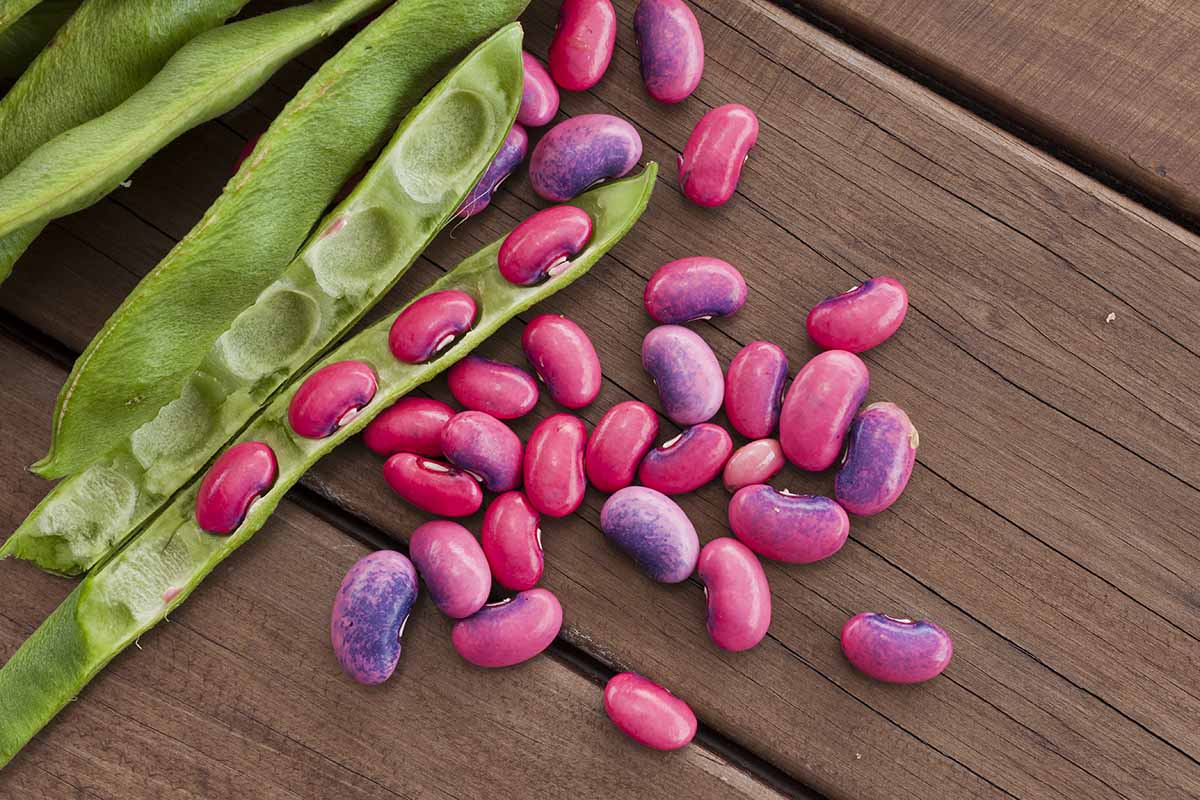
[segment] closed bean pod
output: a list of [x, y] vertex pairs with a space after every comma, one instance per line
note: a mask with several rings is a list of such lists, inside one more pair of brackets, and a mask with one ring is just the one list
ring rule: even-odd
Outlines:
[[671, 261], [659, 268], [647, 283], [643, 300], [648, 314], [658, 322], [672, 324], [734, 314], [745, 304], [747, 296], [746, 282], [740, 272], [726, 261], [714, 257], [694, 256]]
[[788, 563], [812, 563], [834, 555], [844, 544], [849, 534], [849, 519], [844, 509], [830, 498], [810, 495], [799, 495], [778, 491], [767, 485], [751, 485], [738, 490], [731, 499], [728, 510], [729, 524], [735, 536], [752, 550], [763, 557]]
[[755, 113], [741, 104], [727, 104], [708, 111], [695, 126], [679, 159], [679, 185], [684, 195], [695, 204], [704, 207], [717, 207], [727, 202], [736, 190], [747, 154], [757, 141], [759, 126]]
[[723, 475], [723, 481], [726, 489], [733, 492], [743, 487], [755, 484], [764, 484], [780, 471], [787, 464], [781, 446], [776, 439], [759, 439], [742, 446], [736, 450], [725, 464]]
[[565, 205], [544, 209], [534, 214], [518, 225], [506, 239], [498, 255], [498, 267], [502, 275], [513, 284], [524, 286], [535, 284], [553, 276], [565, 269], [570, 259], [585, 247], [592, 234], [592, 221], [586, 213], [574, 206]]
[[584, 91], [595, 85], [601, 78], [608, 67], [614, 49], [617, 25], [615, 10], [610, 0], [563, 0], [554, 37], [549, 50], [550, 73], [557, 84], [568, 91]]
[[436, 515], [450, 517], [468, 516], [476, 512], [482, 504], [482, 491], [476, 480], [469, 474], [444, 463], [409, 453], [396, 453], [385, 462], [383, 472], [386, 482], [399, 496], [416, 507]]
[[521, 124], [513, 123], [500, 149], [478, 182], [458, 208], [456, 215], [463, 218], [475, 216], [485, 210], [490, 203], [496, 190], [512, 173], [516, 171], [525, 158], [528, 146], [528, 134]]
[[397, 316], [389, 332], [388, 340], [390, 349], [394, 357], [403, 362], [413, 364], [423, 363], [446, 348], [459, 336], [469, 330], [476, 316], [476, 305], [474, 299], [467, 293], [457, 290], [444, 290], [425, 295], [410, 304]]
[[525, 495], [517, 490], [500, 495], [492, 502], [485, 514], [482, 527], [482, 547], [493, 576], [499, 584], [510, 590], [521, 591], [533, 588], [541, 578], [544, 566], [544, 557], [541, 542], [540, 517]]
[[842, 507], [851, 513], [862, 516], [877, 514], [891, 506], [902, 494], [911, 475], [919, 442], [918, 432], [902, 409], [892, 403], [879, 402], [869, 405], [856, 416], [850, 427], [846, 457], [835, 479], [835, 496]]
[[854, 354], [838, 350], [830, 350], [815, 356], [801, 369], [792, 383], [783, 404], [780, 417], [780, 441], [786, 457], [799, 468], [812, 471], [822, 471], [833, 465], [841, 452], [846, 433], [869, 388], [869, 375], [866, 365]]
[[514, 419], [525, 415], [536, 405], [539, 395], [538, 382], [528, 373], [517, 366], [479, 356], [471, 355], [461, 360], [448, 371], [447, 378], [449, 389], [456, 400], [466, 408], [484, 412], [499, 419]]
[[731, 425], [742, 435], [752, 439], [765, 438], [773, 435], [778, 424], [783, 403], [783, 389], [788, 373], [788, 359], [783, 350], [772, 342], [756, 341], [748, 344], [739, 351], [729, 365], [725, 379], [725, 411]]
[[657, 750], [676, 750], [692, 742], [697, 729], [697, 719], [688, 705], [661, 686], [640, 675], [628, 672], [617, 674], [607, 682], [604, 693], [605, 712], [621, 731], [639, 743]]
[[677, 583], [687, 579], [695, 569], [700, 547], [695, 529], [683, 510], [666, 495], [648, 487], [632, 486], [618, 491], [608, 498], [601, 509], [601, 527], [606, 537], [632, 557], [642, 571], [658, 582]]
[[458, 653], [467, 661], [477, 666], [489, 668], [499, 668], [511, 666], [524, 662], [543, 652], [557, 637], [562, 625], [562, 609], [555, 595], [546, 589], [534, 588], [497, 603], [487, 605], [474, 615], [455, 624], [452, 633], [452, 643]]
[[700, 82], [704, 67], [704, 44], [702, 34], [695, 16], [684, 0], [640, 0], [634, 15], [634, 24], [639, 50], [642, 78], [647, 91], [654, 99], [664, 103], [678, 103], [690, 96]]
[[563, 517], [577, 510], [582, 503], [587, 485], [584, 464], [584, 454], [587, 438], [587, 430], [582, 420], [570, 414], [560, 413], [551, 416], [539, 423], [530, 436], [525, 451], [523, 470], [525, 491], [533, 507], [543, 514], [553, 517]]
[[442, 457], [441, 432], [448, 421], [456, 414], [448, 404], [429, 398], [407, 397], [401, 399], [370, 422], [363, 434], [364, 441], [371, 450], [380, 455], [387, 456], [402, 452], [434, 457]]
[[771, 597], [767, 578], [758, 557], [737, 539], [721, 537], [712, 540], [701, 550], [697, 567], [699, 577], [705, 587], [707, 607], [707, 628], [712, 641], [720, 648], [729, 651], [742, 651], [752, 648], [760, 642], [766, 634], [771, 620]]
[[464, 411], [454, 416], [442, 429], [441, 444], [444, 457], [456, 467], [478, 478], [489, 491], [504, 492], [515, 488], [520, 484], [523, 452], [520, 437], [502, 422], [488, 414], [477, 411]]
[[215, 461], [203, 478], [195, 502], [195, 517], [200, 528], [210, 533], [225, 535], [235, 531], [244, 519], [252, 503], [272, 486], [277, 474], [277, 460], [270, 446], [259, 441], [247, 441], [232, 446]]
[[656, 384], [664, 414], [678, 425], [692, 425], [707, 421], [720, 410], [724, 396], [724, 379], [720, 365], [708, 344], [695, 332], [678, 325], [663, 325], [653, 329], [644, 336], [642, 348], [643, 366]]
[[667, 494], [681, 494], [693, 491], [713, 480], [721, 471], [733, 449], [732, 439], [723, 427], [709, 423], [702, 423], [688, 428], [677, 436], [646, 454], [638, 470], [639, 481], [645, 486]]
[[491, 575], [487, 560], [476, 538], [460, 524], [444, 520], [435, 520], [423, 524], [413, 531], [409, 541], [409, 553], [435, 604], [442, 613], [456, 619], [468, 617], [484, 606], [491, 590]]
[[576, 323], [560, 315], [544, 314], [533, 319], [526, 327], [522, 337], [522, 348], [528, 360], [556, 403], [571, 409], [581, 408], [591, 403], [599, 393], [602, 377], [600, 361], [590, 339]]
[[412, 563], [402, 554], [386, 550], [372, 553], [357, 561], [346, 574], [335, 597], [331, 617], [331, 640], [334, 652], [344, 672], [358, 683], [369, 685], [381, 684], [393, 674], [401, 653], [401, 637], [409, 615], [418, 595], [418, 577]]
[[642, 155], [642, 141], [635, 128], [623, 119], [605, 114], [587, 114], [570, 118], [558, 124], [545, 134], [535, 147], [530, 161], [529, 176], [533, 188], [541, 197], [554, 202], [565, 202], [599, 181], [623, 176], [636, 166]]
[[929, 680], [942, 673], [952, 659], [953, 643], [948, 633], [935, 623], [894, 618], [883, 614], [867, 612], [858, 614], [847, 621], [841, 632], [841, 646], [846, 657], [856, 669], [871, 678], [889, 683], [910, 684]]
[[814, 343], [825, 349], [837, 349], [858, 353], [872, 348], [887, 340], [902, 324], [908, 309], [907, 291], [900, 281], [886, 276], [871, 279], [845, 293], [827, 298], [813, 307], [806, 319], [807, 332]]
[[328, 365], [310, 375], [296, 391], [289, 406], [289, 424], [298, 435], [312, 439], [325, 438], [355, 418], [363, 407], [373, 399], [377, 388], [377, 380], [373, 368], [361, 361], [349, 360]]
[[524, 80], [521, 104], [517, 114], [517, 122], [525, 126], [540, 127], [551, 121], [558, 112], [560, 101], [559, 92], [550, 74], [540, 61], [527, 52], [523, 52]]
[[646, 404], [632, 400], [618, 403], [603, 415], [589, 437], [585, 455], [585, 465], [588, 482], [603, 493], [612, 493], [631, 484], [642, 458], [652, 446], [659, 429], [658, 415]]

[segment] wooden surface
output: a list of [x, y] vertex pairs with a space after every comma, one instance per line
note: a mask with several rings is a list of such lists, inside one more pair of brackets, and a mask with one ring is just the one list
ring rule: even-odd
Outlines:
[[[103, 797], [384, 794], [407, 796], [766, 796], [811, 791], [837, 798], [1188, 798], [1200, 796], [1200, 541], [1200, 240], [970, 115], [763, 0], [700, 0], [695, 4], [709, 54], [705, 79], [692, 101], [665, 109], [642, 94], [628, 2], [617, 3], [621, 26], [613, 67], [594, 91], [564, 98], [564, 113], [620, 112], [641, 129], [647, 156], [667, 166], [646, 218], [588, 277], [537, 309], [570, 314], [592, 335], [607, 375], [599, 400], [582, 413], [590, 424], [618, 400], [655, 397], [639, 359], [640, 338], [651, 326], [639, 303], [647, 276], [665, 260], [699, 252], [729, 258], [747, 275], [751, 300], [736, 317], [696, 326], [725, 364], [743, 343], [763, 337], [784, 346], [795, 368], [814, 353], [803, 333], [804, 309], [872, 274], [894, 274], [909, 286], [913, 309], [897, 337], [868, 355], [873, 398], [901, 403], [923, 435], [907, 495], [886, 514], [853, 523], [850, 543], [832, 560], [805, 567], [767, 564], [775, 611], [769, 638], [747, 654], [720, 654], [706, 638], [700, 585], [653, 586], [599, 535], [597, 492], [575, 517], [545, 523], [546, 585], [562, 599], [567, 624], [557, 652], [514, 670], [486, 674], [457, 662], [438, 614], [424, 603], [406, 634], [402, 674], [380, 691], [364, 692], [339, 677], [324, 642], [327, 608], [339, 575], [363, 550], [350, 536], [404, 539], [421, 517], [392, 496], [378, 476], [380, 461], [355, 441], [325, 460], [304, 481], [305, 509], [290, 505], [172, 619], [116, 663], [0, 777], [0, 796], [23, 789], [73, 796], [65, 780]], [[0, 293], [10, 330], [3, 339], [0, 523], [9, 531], [40, 497], [44, 484], [19, 471], [45, 448], [52, 399], [63, 374], [57, 349], [78, 352], [125, 294], [212, 201], [247, 136], [257, 133], [309, 73], [312, 54], [224, 119], [186, 135], [136, 173], [132, 187], [48, 229]], [[942, 678], [919, 687], [886, 687], [857, 676], [841, 658], [836, 634], [849, 614], [868, 609], [935, 619], [955, 636], [956, 658]], [[691, 126], [709, 106], [737, 100], [758, 111], [763, 131], [732, 203], [714, 212], [690, 207], [676, 192], [672, 166]], [[595, 670], [644, 671], [689, 701], [711, 733], [702, 745], [668, 757], [634, 750], [603, 719]], [[450, 265], [539, 206], [523, 177], [510, 182], [491, 211], [440, 239], [376, 313], [392, 309]], [[0, 658], [68, 591], [66, 583], [5, 562]], [[715, 484], [682, 501], [704, 540], [727, 534], [724, 491]], [[529, 50], [546, 52], [556, 4], [538, 0], [526, 17]], [[519, 321], [485, 344], [484, 353], [519, 362]], [[831, 478], [787, 472], [776, 485], [828, 493]], [[546, 399], [516, 427], [524, 436], [552, 407]], [[426, 392], [448, 397], [443, 380]]]

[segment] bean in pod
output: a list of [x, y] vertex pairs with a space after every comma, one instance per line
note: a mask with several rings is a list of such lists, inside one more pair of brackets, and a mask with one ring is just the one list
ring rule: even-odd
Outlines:
[[717, 207], [727, 202], [736, 190], [748, 152], [756, 144], [759, 128], [758, 120], [753, 111], [741, 104], [727, 104], [712, 109], [701, 118], [691, 133], [679, 162], [679, 185], [684, 195], [695, 204], [704, 207]]
[[544, 314], [530, 321], [522, 336], [522, 349], [538, 376], [546, 385], [552, 399], [562, 406], [573, 409], [581, 408], [594, 401], [600, 390], [602, 375], [600, 362], [590, 339], [576, 323], [560, 315]]
[[549, 50], [550, 73], [558, 86], [569, 91], [583, 91], [592, 87], [600, 80], [610, 63], [615, 43], [617, 24], [616, 13], [610, 0], [563, 0], [554, 37]]
[[639, 481], [645, 486], [669, 495], [687, 493], [697, 489], [714, 479], [721, 471], [733, 449], [732, 439], [723, 427], [709, 423], [702, 423], [691, 427], [645, 455], [638, 470]]
[[358, 683], [369, 685], [381, 684], [393, 674], [401, 653], [400, 640], [409, 615], [418, 595], [418, 579], [416, 570], [408, 558], [397, 552], [384, 550], [372, 553], [357, 561], [346, 574], [335, 597], [331, 617], [331, 640], [334, 652], [344, 672]]
[[930, 680], [943, 672], [953, 656], [953, 643], [948, 633], [933, 622], [894, 618], [883, 614], [867, 612], [858, 614], [847, 621], [841, 632], [841, 646], [846, 657], [856, 669], [871, 678], [889, 683], [908, 684]]
[[783, 400], [783, 389], [788, 375], [788, 359], [783, 350], [772, 342], [756, 341], [748, 344], [739, 351], [729, 365], [725, 380], [725, 411], [731, 425], [743, 436], [753, 439], [765, 438], [773, 435], [779, 422]]
[[540, 422], [530, 436], [526, 446], [523, 468], [525, 491], [532, 506], [541, 513], [553, 517], [563, 517], [577, 510], [582, 503], [587, 486], [584, 465], [584, 453], [587, 440], [587, 430], [582, 420], [570, 414], [557, 413]]
[[740, 272], [726, 261], [714, 257], [692, 256], [669, 262], [661, 266], [648, 281], [643, 298], [646, 311], [656, 322], [674, 324], [733, 314], [745, 304], [747, 296], [746, 282]]
[[640, 401], [619, 402], [604, 414], [592, 432], [585, 451], [585, 465], [588, 482], [600, 491], [610, 494], [631, 484], [642, 458], [652, 446], [659, 429], [658, 416], [652, 408]]
[[540, 516], [524, 494], [517, 490], [500, 495], [492, 502], [485, 514], [482, 527], [482, 547], [493, 576], [497, 582], [509, 590], [522, 591], [533, 588], [541, 578], [544, 567], [544, 557], [541, 543]]
[[834, 555], [844, 544], [849, 534], [849, 520], [845, 510], [831, 498], [809, 495], [797, 495], [761, 484], [743, 487], [733, 495], [728, 510], [730, 527], [737, 538], [760, 556], [788, 563], [812, 563]]
[[401, 452], [436, 457], [442, 457], [441, 432], [447, 422], [456, 414], [448, 404], [429, 398], [405, 397], [395, 403], [370, 422], [364, 431], [363, 438], [367, 447], [379, 455], [388, 456]]
[[781, 446], [776, 439], [759, 439], [742, 446], [735, 451], [726, 463], [723, 474], [723, 481], [726, 489], [732, 492], [752, 484], [764, 484], [780, 471], [787, 464]]
[[698, 537], [692, 524], [681, 508], [663, 493], [647, 487], [631, 486], [622, 489], [610, 496], [601, 509], [601, 527], [606, 537], [632, 557], [642, 571], [658, 582], [677, 583], [687, 579], [695, 569], [700, 547]]
[[608, 114], [587, 114], [570, 118], [553, 127], [536, 145], [530, 160], [529, 175], [532, 186], [539, 196], [554, 202], [566, 202], [594, 184], [603, 180], [624, 176], [637, 164], [642, 154], [642, 141], [635, 128], [623, 119]]
[[807, 332], [814, 343], [825, 349], [837, 349], [858, 353], [872, 348], [887, 340], [902, 324], [908, 309], [908, 294], [902, 283], [894, 278], [884, 276], [871, 279], [845, 293], [827, 298], [813, 307], [806, 319]]
[[533, 285], [556, 275], [568, 267], [570, 258], [582, 250], [591, 238], [593, 226], [588, 214], [575, 206], [563, 205], [541, 210], [520, 223], [505, 240], [497, 256], [498, 269], [507, 281], [519, 286]]
[[491, 590], [491, 573], [485, 556], [476, 538], [460, 524], [445, 520], [435, 520], [423, 524], [413, 531], [409, 543], [409, 553], [435, 604], [442, 613], [457, 620], [468, 617], [484, 606]]
[[364, 406], [372, 400], [377, 390], [377, 380], [373, 368], [363, 361], [349, 360], [331, 364], [316, 371], [306, 379], [297, 390], [289, 404], [289, 425], [297, 435], [311, 439], [322, 439], [353, 420]]
[[617, 674], [607, 682], [604, 693], [605, 713], [623, 733], [641, 744], [657, 750], [676, 750], [692, 742], [697, 729], [697, 719], [688, 705], [663, 687], [638, 674], [628, 672]]
[[695, 16], [684, 0], [640, 0], [634, 15], [634, 26], [637, 37], [643, 81], [650, 96], [663, 103], [678, 103], [690, 96], [700, 82], [704, 67], [704, 45], [701, 31]]
[[550, 74], [540, 61], [527, 52], [523, 52], [524, 81], [521, 102], [516, 119], [519, 124], [532, 127], [540, 127], [548, 123], [558, 112], [560, 101], [559, 92]]
[[436, 515], [450, 517], [468, 516], [476, 512], [482, 504], [482, 491], [477, 481], [469, 474], [450, 465], [414, 454], [401, 452], [390, 457], [384, 464], [383, 472], [385, 480], [395, 493], [416, 507]]
[[707, 628], [711, 639], [720, 648], [729, 651], [742, 651], [752, 648], [760, 642], [766, 634], [771, 620], [771, 597], [767, 578], [758, 557], [736, 538], [719, 537], [706, 544], [700, 553], [697, 568], [699, 577], [705, 587], [707, 607]]
[[920, 436], [905, 412], [893, 403], [879, 402], [867, 406], [855, 418], [850, 427], [846, 457], [835, 479], [835, 496], [844, 509], [856, 515], [867, 516], [879, 513], [891, 506], [902, 494], [911, 475]]
[[464, 411], [454, 416], [442, 430], [441, 445], [446, 459], [456, 467], [476, 477], [489, 491], [502, 492], [512, 490], [520, 484], [523, 452], [520, 437], [502, 422], [488, 414], [478, 411]]
[[215, 461], [203, 478], [195, 502], [195, 517], [200, 528], [210, 533], [225, 535], [230, 534], [240, 526], [253, 502], [273, 485], [277, 474], [277, 462], [273, 450], [262, 441], [247, 441], [232, 446]]
[[467, 661], [477, 666], [489, 668], [500, 668], [522, 663], [543, 652], [557, 637], [562, 625], [562, 609], [555, 595], [546, 589], [533, 588], [497, 603], [487, 605], [475, 614], [455, 624], [452, 631], [452, 643], [458, 653]]
[[525, 158], [528, 146], [528, 134], [521, 124], [513, 123], [500, 149], [476, 185], [462, 202], [455, 215], [465, 219], [481, 213], [489, 205], [496, 190], [520, 165]]
[[699, 335], [687, 328], [676, 325], [661, 325], [649, 331], [644, 338], [642, 349], [643, 365], [657, 386], [664, 414], [678, 425], [692, 425], [707, 421], [720, 410], [724, 396], [724, 378], [719, 362], [709, 346]]
[[447, 373], [448, 386], [455, 399], [466, 408], [487, 413], [498, 419], [514, 419], [525, 415], [536, 405], [539, 395], [539, 391], [536, 380], [527, 372], [517, 366], [479, 356], [470, 355], [455, 364]]
[[869, 374], [866, 366], [857, 355], [841, 350], [830, 350], [817, 355], [802, 367], [788, 390], [780, 415], [780, 441], [786, 457], [799, 468], [812, 471], [822, 471], [833, 465], [841, 452], [846, 433], [869, 387]]
[[470, 330], [476, 315], [476, 305], [474, 299], [467, 293], [457, 290], [444, 290], [423, 295], [400, 312], [391, 327], [388, 338], [389, 347], [394, 357], [400, 361], [412, 364], [423, 363], [447, 347], [459, 336]]

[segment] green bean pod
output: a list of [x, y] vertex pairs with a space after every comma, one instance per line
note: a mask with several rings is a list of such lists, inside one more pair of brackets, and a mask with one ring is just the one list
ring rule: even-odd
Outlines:
[[0, 78], [15, 78], [22, 73], [80, 5], [80, 0], [43, 0], [39, 5], [7, 27], [0, 26]]
[[[73, 575], [88, 570], [166, 503], [260, 408], [275, 391], [342, 336], [401, 277], [449, 219], [498, 151], [519, 107], [522, 92], [521, 27], [512, 22], [473, 51], [404, 120], [394, 138], [352, 193], [334, 209], [290, 266], [213, 342], [206, 357], [184, 382], [176, 398], [111, 454], [58, 484], [5, 543], [0, 553], [32, 560], [49, 571]], [[219, 283], [208, 291], [225, 291]]]

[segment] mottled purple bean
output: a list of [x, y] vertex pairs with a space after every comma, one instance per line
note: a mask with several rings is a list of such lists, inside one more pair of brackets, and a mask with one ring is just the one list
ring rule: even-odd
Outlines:
[[344, 672], [356, 682], [373, 686], [382, 683], [393, 674], [401, 653], [400, 639], [407, 619], [418, 595], [417, 573], [409, 559], [399, 553], [391, 551], [378, 551], [363, 557], [348, 571], [335, 597], [331, 617], [331, 640], [334, 652]]
[[728, 508], [729, 524], [735, 536], [760, 556], [788, 563], [812, 563], [834, 555], [844, 544], [849, 534], [849, 520], [844, 509], [829, 497], [799, 495], [778, 491], [767, 485], [745, 486], [734, 494]]
[[371, 450], [380, 455], [388, 456], [401, 452], [405, 452], [434, 457], [441, 457], [441, 431], [455, 412], [449, 405], [430, 398], [405, 397], [383, 412], [368, 425], [363, 434], [364, 441]]
[[352, 421], [373, 398], [377, 389], [377, 378], [370, 364], [360, 361], [348, 360], [327, 365], [306, 378], [294, 395], [289, 405], [288, 416], [290, 426], [295, 433], [303, 438], [320, 439], [332, 435], [336, 430]]
[[736, 190], [743, 165], [751, 148], [756, 144], [759, 128], [758, 121], [752, 110], [740, 104], [728, 104], [714, 108], [706, 113], [695, 126], [679, 159], [679, 185], [684, 195], [695, 204], [704, 207], [714, 207], [726, 203]]
[[514, 419], [523, 416], [533, 409], [538, 400], [539, 392], [537, 381], [526, 371], [514, 365], [474, 355], [469, 355], [454, 365], [447, 373], [448, 386], [455, 399], [466, 408], [484, 412], [499, 419]]
[[669, 495], [686, 493], [696, 490], [711, 481], [720, 473], [733, 448], [731, 436], [722, 427], [709, 423], [702, 423], [686, 429], [680, 434], [645, 455], [638, 470], [638, 480], [645, 486]]
[[399, 313], [389, 332], [389, 347], [395, 358], [406, 363], [423, 363], [448, 346], [456, 338], [470, 329], [475, 319], [476, 304], [469, 294], [455, 290], [442, 290], [425, 295], [413, 302]]
[[263, 442], [249, 441], [233, 445], [219, 457], [208, 470], [199, 487], [195, 505], [195, 517], [200, 528], [210, 533], [225, 535], [230, 534], [240, 526], [253, 502], [274, 484], [277, 473], [277, 462], [273, 450]]
[[474, 615], [455, 624], [452, 631], [452, 643], [458, 653], [467, 661], [480, 667], [497, 668], [510, 666], [524, 662], [543, 652], [557, 637], [562, 625], [562, 609], [555, 595], [546, 589], [534, 588], [517, 594], [512, 598], [485, 606]]
[[500, 495], [492, 502], [485, 514], [482, 526], [482, 547], [493, 576], [501, 585], [510, 590], [521, 591], [533, 588], [541, 578], [544, 567], [544, 556], [541, 543], [540, 516], [523, 493], [514, 491]]
[[610, 494], [631, 484], [641, 460], [652, 446], [659, 429], [658, 415], [651, 407], [638, 401], [631, 400], [618, 403], [603, 415], [589, 438], [585, 454], [585, 465], [588, 481], [600, 491]]
[[476, 613], [486, 603], [491, 590], [491, 573], [485, 556], [476, 538], [460, 524], [444, 520], [426, 522], [413, 531], [409, 541], [409, 554], [438, 609], [450, 618], [461, 619]]
[[952, 659], [953, 643], [948, 633], [933, 622], [892, 618], [886, 615], [868, 612], [858, 614], [847, 621], [841, 632], [841, 646], [846, 657], [856, 669], [871, 678], [889, 683], [910, 684], [929, 680], [942, 673]]
[[823, 349], [837, 349], [859, 353], [879, 345], [890, 337], [902, 324], [908, 310], [908, 297], [904, 284], [892, 277], [877, 277], [842, 294], [829, 297], [813, 307], [806, 319], [806, 328], [811, 339]]
[[441, 437], [441, 447], [446, 460], [456, 467], [473, 475], [490, 491], [501, 492], [512, 490], [520, 484], [523, 450], [520, 438], [501, 421], [484, 412], [469, 410], [456, 415], [444, 426]]
[[743, 487], [755, 484], [764, 484], [780, 471], [787, 464], [781, 446], [776, 439], [759, 439], [742, 446], [735, 451], [726, 463], [723, 475], [723, 481], [726, 489], [734, 492]]
[[891, 506], [902, 494], [911, 475], [920, 436], [905, 412], [893, 403], [879, 402], [867, 406], [854, 419], [849, 430], [846, 457], [835, 479], [835, 496], [842, 507], [851, 513], [861, 516], [877, 514]]
[[617, 24], [615, 11], [610, 0], [562, 0], [556, 31], [549, 50], [550, 73], [558, 86], [569, 91], [584, 91], [595, 85], [602, 77], [610, 63], [615, 43]]
[[525, 158], [528, 146], [528, 134], [521, 124], [514, 123], [500, 149], [477, 184], [467, 196], [457, 210], [456, 215], [464, 219], [477, 215], [486, 209], [499, 186], [518, 168]]
[[699, 540], [694, 527], [682, 509], [666, 495], [648, 487], [631, 486], [620, 490], [608, 498], [601, 509], [601, 527], [606, 537], [632, 557], [642, 571], [655, 580], [664, 583], [677, 583], [687, 579], [695, 569], [699, 551]]
[[799, 468], [811, 471], [825, 470], [834, 464], [840, 453], [848, 429], [869, 388], [868, 369], [858, 356], [845, 351], [831, 350], [815, 356], [799, 372], [789, 388], [780, 415], [780, 441], [787, 458]]
[[617, 674], [607, 682], [604, 693], [604, 703], [606, 714], [621, 731], [634, 740], [653, 749], [666, 751], [682, 748], [691, 742], [697, 730], [697, 719], [687, 703], [676, 697], [665, 688], [642, 676], [627, 672]]
[[783, 403], [783, 390], [788, 374], [788, 359], [783, 350], [772, 342], [756, 341], [748, 344], [736, 354], [727, 371], [725, 381], [725, 411], [731, 425], [743, 436], [753, 439], [765, 438], [773, 435], [778, 424]]
[[562, 205], [541, 210], [521, 222], [505, 239], [497, 255], [498, 270], [509, 283], [521, 286], [533, 285], [558, 274], [569, 267], [571, 258], [584, 248], [592, 236], [593, 224], [589, 215], [581, 209], [571, 205]]
[[565, 120], [545, 134], [535, 147], [530, 161], [529, 174], [531, 185], [541, 197], [554, 202], [566, 202], [601, 180], [625, 176], [639, 161], [642, 154], [642, 141], [635, 128], [623, 119], [605, 114], [585, 114]]
[[701, 551], [697, 567], [699, 578], [704, 583], [707, 606], [707, 629], [713, 642], [722, 649], [729, 651], [744, 651], [757, 645], [766, 635], [771, 619], [771, 595], [766, 575], [756, 555], [738, 540], [726, 536], [711, 540]]
[[582, 420], [570, 414], [560, 413], [551, 416], [539, 423], [530, 436], [526, 447], [523, 468], [525, 491], [531, 504], [541, 513], [553, 517], [563, 517], [577, 510], [583, 501], [587, 485], [584, 464], [584, 455], [587, 439], [587, 430]]
[[576, 323], [560, 315], [544, 314], [535, 318], [526, 326], [522, 338], [522, 349], [537, 375], [546, 385], [552, 399], [564, 407], [578, 409], [590, 404], [598, 396], [602, 378], [601, 366], [594, 347], [586, 334]]
[[696, 17], [684, 0], [640, 0], [634, 15], [634, 23], [640, 55], [641, 72], [646, 89], [650, 96], [663, 103], [678, 103], [690, 96], [700, 82], [704, 67], [704, 42]]
[[724, 396], [724, 379], [719, 362], [705, 341], [695, 332], [678, 325], [664, 325], [652, 329], [643, 340], [642, 353], [643, 365], [657, 386], [664, 414], [678, 425], [692, 425], [709, 420], [720, 410]]
[[518, 124], [533, 127], [540, 127], [551, 121], [558, 111], [560, 103], [559, 91], [550, 74], [540, 61], [527, 52], [522, 52], [524, 75], [522, 99], [516, 118]]
[[692, 256], [669, 262], [660, 267], [647, 283], [643, 299], [647, 313], [657, 322], [675, 324], [733, 314], [745, 304], [747, 296], [746, 282], [740, 272], [726, 261], [714, 257]]
[[471, 475], [450, 465], [413, 454], [401, 452], [391, 456], [384, 464], [383, 472], [385, 480], [395, 493], [416, 507], [436, 515], [450, 517], [468, 516], [476, 512], [482, 504], [482, 491], [478, 483]]

